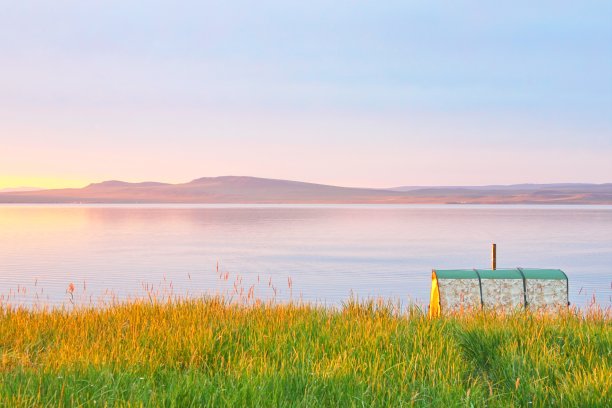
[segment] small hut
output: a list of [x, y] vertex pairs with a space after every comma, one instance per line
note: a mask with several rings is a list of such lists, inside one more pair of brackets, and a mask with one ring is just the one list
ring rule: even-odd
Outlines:
[[431, 316], [438, 316], [442, 313], [465, 310], [482, 309], [500, 309], [508, 311], [521, 308], [535, 310], [543, 308], [555, 308], [569, 305], [568, 296], [568, 278], [562, 270], [556, 269], [548, 269], [514, 268], [512, 269], [477, 269], [433, 270], [429, 312]]

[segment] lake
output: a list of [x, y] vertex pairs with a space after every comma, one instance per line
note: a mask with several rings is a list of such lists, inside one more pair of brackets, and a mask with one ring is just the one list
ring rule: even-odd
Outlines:
[[[612, 298], [612, 206], [438, 205], [0, 205], [0, 302], [16, 305], [46, 304], [61, 305], [69, 302], [101, 304], [105, 301], [146, 296], [148, 292], [186, 296], [221, 294], [237, 299], [250, 296], [262, 299], [299, 300], [337, 306], [352, 296], [360, 298], [379, 297], [427, 305], [433, 268], [488, 268], [490, 264], [490, 243], [497, 243], [498, 267], [561, 268], [570, 279], [570, 302], [586, 306], [594, 297], [601, 306], [610, 306]], [[75, 286], [72, 295], [66, 291], [71, 283]]]

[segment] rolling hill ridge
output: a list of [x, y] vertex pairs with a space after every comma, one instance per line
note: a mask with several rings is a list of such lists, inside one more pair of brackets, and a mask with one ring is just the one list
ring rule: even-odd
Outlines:
[[156, 182], [132, 183], [114, 180], [91, 184], [82, 188], [6, 192], [0, 194], [0, 203], [222, 203], [315, 204], [353, 203], [374, 204], [407, 204], [411, 203], [436, 204], [612, 204], [612, 183], [600, 184], [522, 184], [502, 186], [464, 186], [400, 187], [384, 189], [343, 187], [295, 181], [242, 176], [201, 177], [186, 183], [173, 184]]

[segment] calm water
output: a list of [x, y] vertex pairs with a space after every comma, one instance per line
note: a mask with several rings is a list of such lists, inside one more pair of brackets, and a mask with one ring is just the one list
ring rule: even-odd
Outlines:
[[594, 295], [601, 305], [610, 306], [612, 295], [612, 206], [465, 206], [271, 205], [131, 206], [48, 205], [32, 206], [0, 205], [0, 294], [4, 303], [19, 304], [60, 304], [68, 301], [67, 286], [74, 282], [76, 302], [109, 300], [113, 295], [120, 299], [144, 295], [147, 287], [159, 292], [193, 296], [220, 293], [237, 298], [241, 291], [245, 297], [251, 287], [257, 298], [299, 299], [337, 305], [352, 295], [360, 297], [382, 297], [427, 304], [432, 268], [458, 268], [489, 267], [490, 242], [498, 243], [498, 267], [547, 267], [564, 269], [570, 280], [570, 301], [584, 306]]

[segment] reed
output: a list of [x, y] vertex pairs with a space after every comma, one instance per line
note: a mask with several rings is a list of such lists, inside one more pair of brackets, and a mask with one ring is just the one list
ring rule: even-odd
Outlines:
[[489, 406], [493, 407], [606, 406], [611, 400], [612, 343], [609, 311], [596, 308], [580, 313], [574, 310], [546, 314], [520, 313], [514, 314], [468, 313], [431, 320], [417, 306], [402, 310], [395, 302], [350, 300], [339, 308], [324, 308], [316, 305], [252, 301], [248, 293], [249, 302], [233, 303], [219, 296], [200, 299], [136, 300], [104, 307], [69, 307], [62, 309], [29, 309], [0, 306], [0, 406], [288, 406]]

